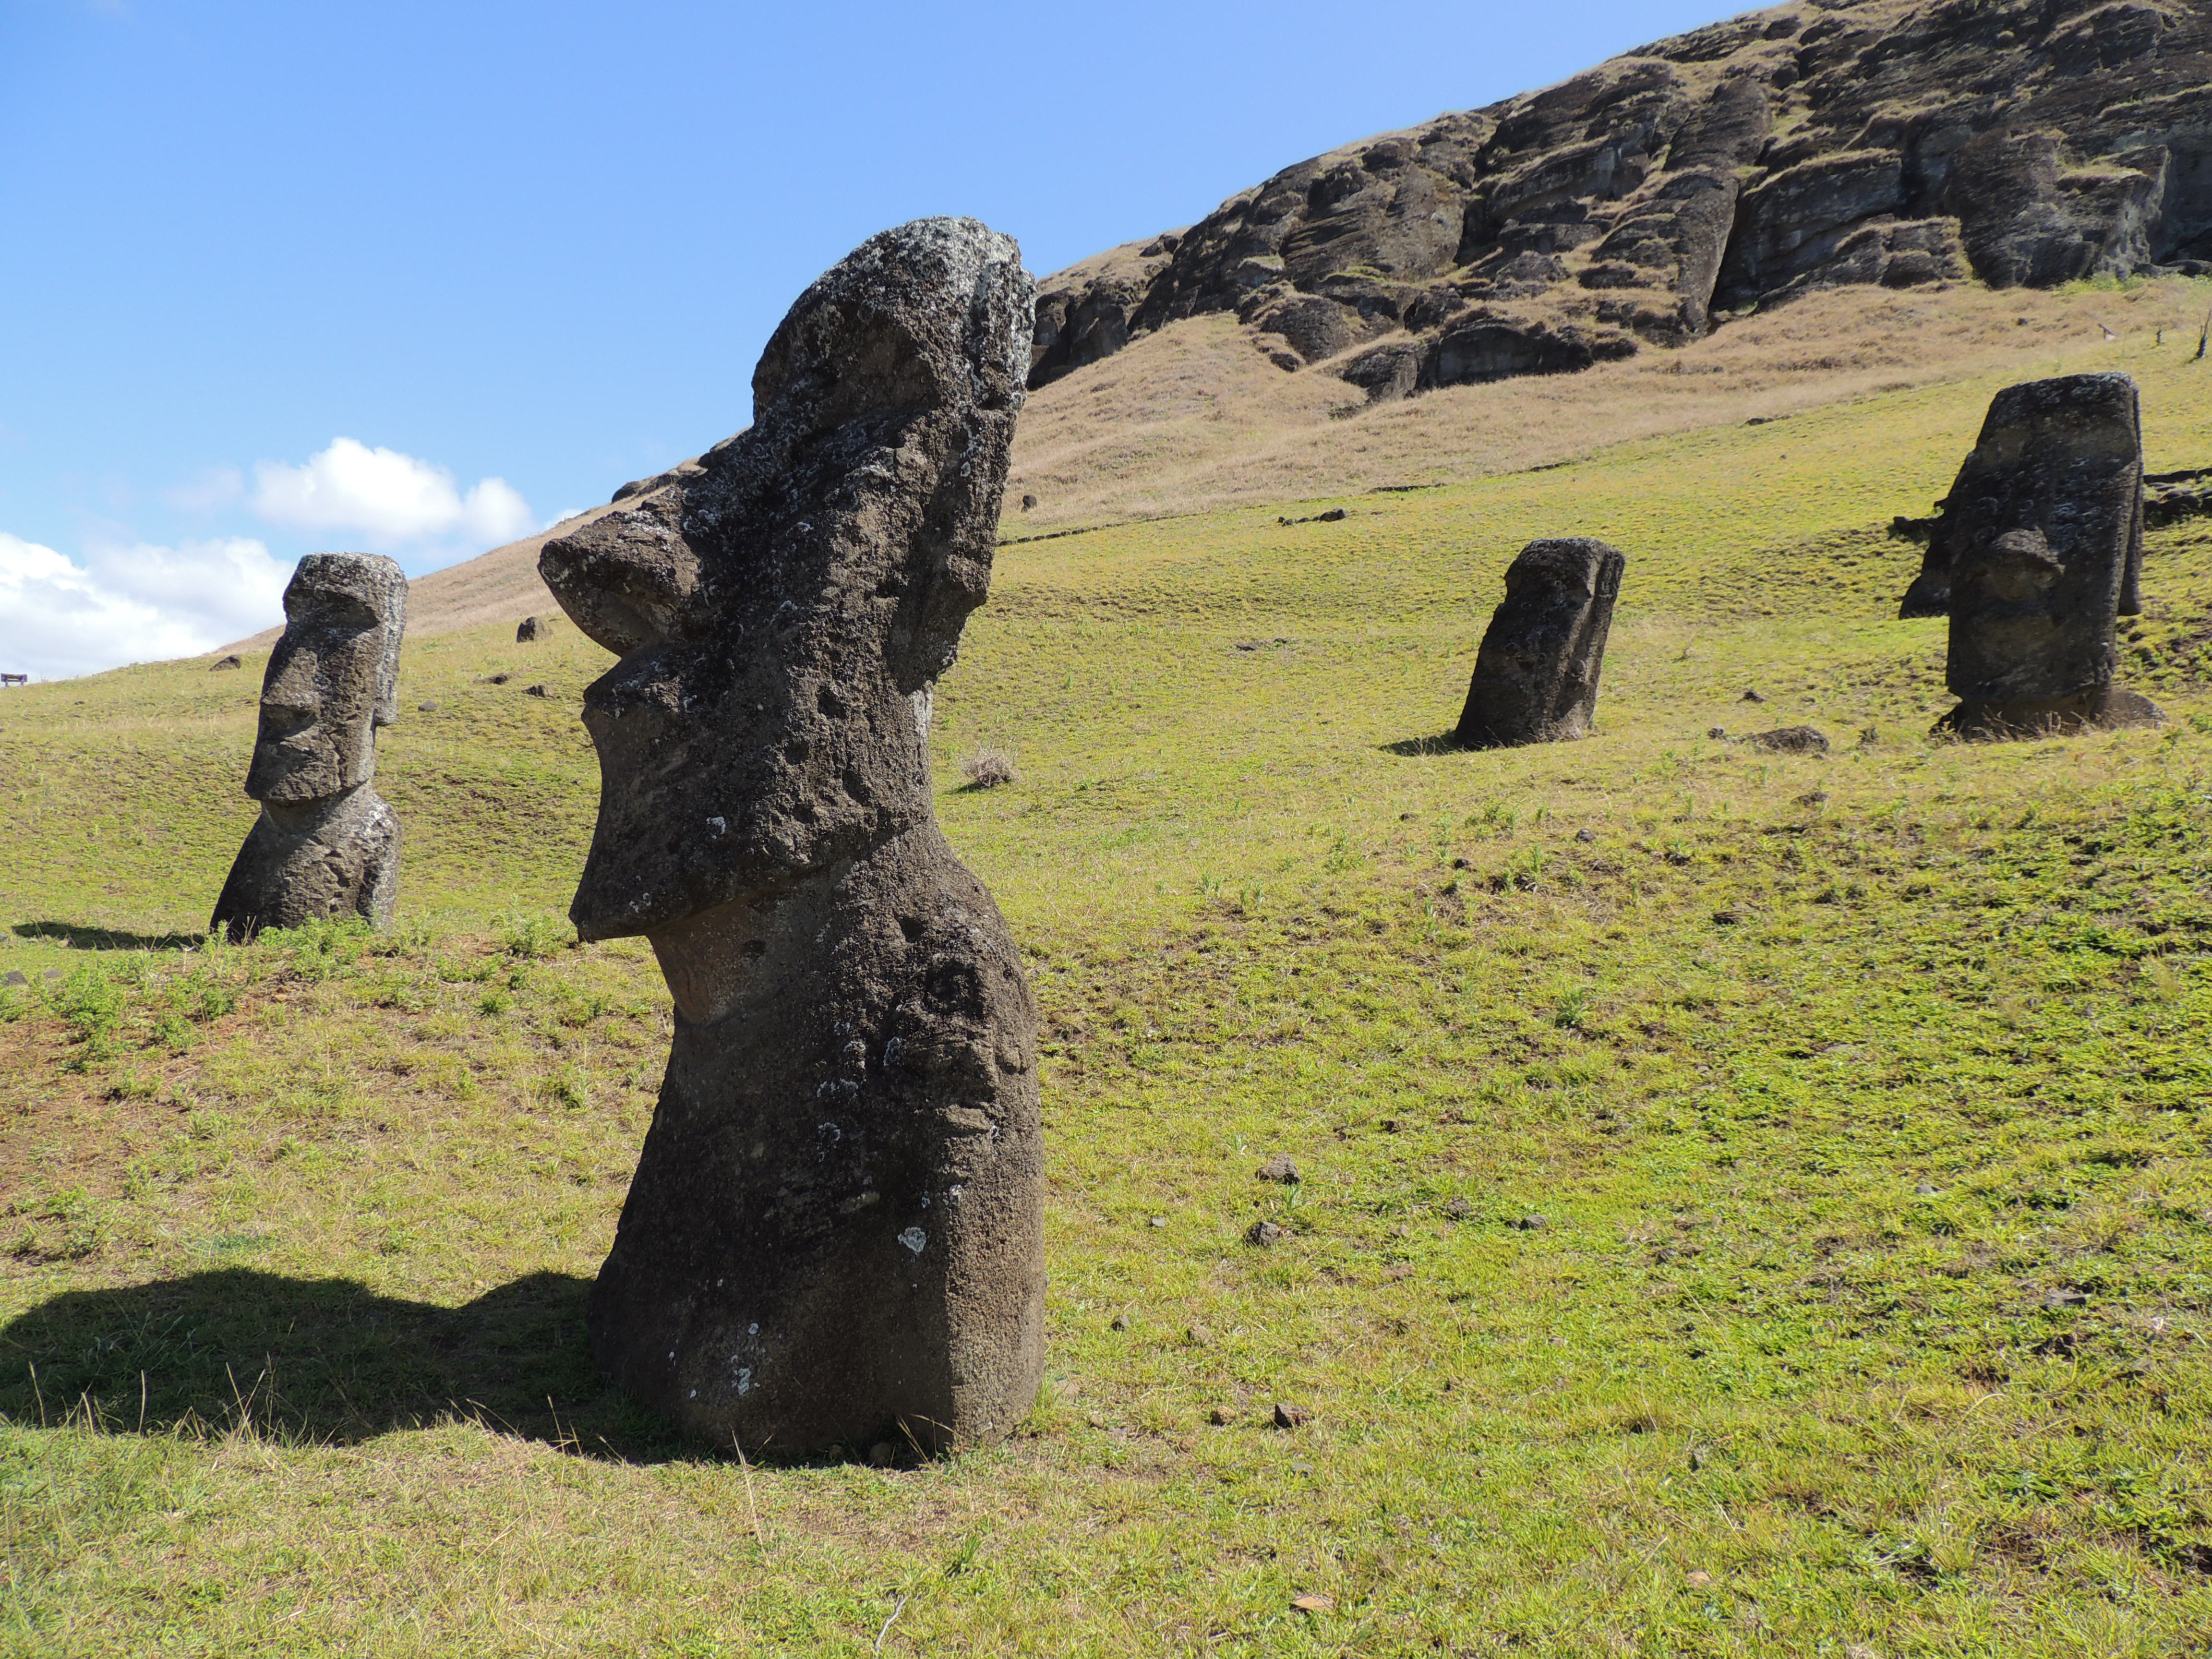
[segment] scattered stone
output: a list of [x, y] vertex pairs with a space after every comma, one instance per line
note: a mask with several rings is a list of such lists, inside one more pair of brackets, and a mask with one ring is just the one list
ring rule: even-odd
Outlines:
[[1279, 517], [1279, 526], [1288, 526], [1313, 523], [1334, 523], [1345, 520], [1348, 515], [1346, 509], [1340, 507], [1325, 511], [1318, 514], [1300, 518]]
[[1227, 1426], [1235, 1420], [1233, 1413], [1223, 1407], [1216, 1406], [1208, 1412], [1208, 1422], [1214, 1426]]
[[1578, 844], [1588, 845], [1594, 844], [1598, 838], [1595, 831], [1586, 827], [1577, 831], [1574, 839]]
[[1279, 1153], [1255, 1170], [1256, 1177], [1263, 1181], [1288, 1185], [1298, 1183], [1301, 1178], [1297, 1166], [1288, 1155]]
[[244, 793], [262, 803], [262, 813], [241, 847], [214, 909], [210, 927], [236, 943], [266, 927], [289, 927], [350, 913], [380, 928], [389, 923], [398, 878], [401, 834], [397, 818], [373, 787], [376, 730], [397, 719], [397, 668], [405, 617], [407, 581], [398, 563], [378, 555], [322, 553], [303, 557], [284, 593], [287, 625], [270, 659], [260, 700], [259, 726]]
[[1719, 726], [1709, 728], [1707, 735], [1710, 740], [1717, 741], [1728, 741], [1729, 734], [1725, 728]]
[[928, 737], [934, 680], [952, 663], [967, 617], [987, 596], [1011, 440], [1030, 366], [1033, 286], [1012, 240], [970, 219], [931, 218], [877, 234], [807, 289], [777, 329], [755, 371], [750, 426], [542, 550], [538, 568], [570, 621], [622, 659], [585, 695], [583, 714], [604, 774], [598, 823], [571, 913], [582, 939], [648, 936], [678, 1010], [662, 1100], [586, 1311], [593, 1355], [617, 1386], [691, 1432], [797, 1456], [904, 1422], [928, 1452], [1000, 1440], [1036, 1399], [1043, 1362], [1042, 1164], [1034, 1003], [1013, 939], [988, 892], [948, 846], [931, 807]]
[[1746, 740], [1754, 748], [1765, 752], [1804, 755], [1828, 753], [1830, 749], [1829, 740], [1822, 732], [1808, 726], [1796, 726], [1750, 735]]
[[2155, 704], [2118, 684], [2117, 617], [2138, 614], [2143, 528], [2139, 397], [2134, 380], [2122, 374], [2064, 376], [2007, 388], [1993, 400], [1976, 447], [1961, 469], [1922, 571], [1901, 608], [1905, 615], [1949, 614], [1948, 688], [1961, 701], [1936, 728], [1971, 738], [1995, 739], [2153, 724], [2163, 720]]
[[501, 672], [485, 676], [480, 683], [499, 685], [503, 685], [510, 682], [513, 677], [509, 672]]
[[1698, 1472], [1705, 1468], [1711, 1461], [1711, 1455], [1706, 1449], [1693, 1443], [1690, 1448], [1687, 1455], [1688, 1466], [1692, 1472]]
[[2045, 1310], [2055, 1311], [2080, 1308], [2087, 1305], [2088, 1297], [2077, 1288], [2063, 1287], [2051, 1290], [2042, 1297], [2042, 1305]]
[[1038, 496], [1030, 493], [1024, 493], [1020, 499], [1020, 510], [1025, 513], [1035, 509], [1038, 503]]
[[1271, 1248], [1285, 1237], [1286, 1230], [1274, 1222], [1264, 1219], [1255, 1222], [1248, 1231], [1246, 1236], [1248, 1242], [1261, 1248]]
[[1511, 1224], [1516, 1229], [1526, 1231], [1536, 1231], [1547, 1230], [1549, 1224], [1547, 1218], [1542, 1215], [1532, 1213], [1521, 1217]]
[[1454, 1220], [1465, 1220], [1475, 1212], [1474, 1205], [1464, 1196], [1456, 1196], [1447, 1201], [1443, 1207], [1444, 1215]]
[[1741, 921], [1741, 914], [1734, 908], [1724, 908], [1713, 912], [1712, 919], [1717, 926], [1735, 926]]
[[1211, 1346], [1214, 1340], [1214, 1334], [1209, 1327], [1202, 1323], [1194, 1323], [1187, 1329], [1187, 1338], [1192, 1346], [1201, 1347]]
[[1815, 789], [1801, 794], [1795, 798], [1795, 805], [1808, 807], [1816, 807], [1825, 804], [1829, 798], [1826, 791]]
[[1687, 1586], [1699, 1589], [1710, 1587], [1714, 1581], [1711, 1573], [1701, 1570], [1692, 1570], [1686, 1575], [1685, 1582]]
[[1156, 1215], [1148, 1218], [1148, 1224], [1152, 1227], [1157, 1229], [1164, 1229], [1169, 1224], [1167, 1217]]
[[1917, 1184], [1915, 1188], [1916, 1195], [1924, 1197], [1936, 1195], [1940, 1190], [1935, 1184], [1928, 1181], [1923, 1180]]
[[1625, 568], [1624, 556], [1603, 543], [1586, 538], [1533, 541], [1516, 556], [1505, 578], [1507, 597], [1495, 610], [1481, 645], [1455, 738], [1465, 747], [1486, 748], [1580, 738], [1589, 730], [1613, 611]]
[[517, 628], [515, 638], [517, 643], [534, 642], [544, 637], [550, 629], [550, 625], [534, 615], [523, 619]]
[[551, 694], [550, 686], [543, 682], [531, 685], [526, 689], [525, 695], [543, 699], [550, 697]]
[[1126, 1314], [1117, 1314], [1110, 1322], [1109, 1329], [1118, 1332], [1125, 1332], [1130, 1328], [1130, 1321]]
[[434, 700], [418, 704], [418, 712], [428, 713], [437, 712], [440, 707], [439, 703]]
[[1767, 700], [1754, 689], [1747, 689], [1742, 694], [1740, 699], [1741, 702], [1756, 704], [1764, 702]]
[[242, 659], [238, 654], [228, 654], [216, 660], [210, 666], [210, 672], [235, 671], [242, 669]]
[[1278, 1429], [1289, 1430], [1303, 1426], [1311, 1420], [1311, 1413], [1308, 1409], [1298, 1406], [1279, 1402], [1273, 1407], [1273, 1425]]
[[1293, 1598], [1291, 1604], [1293, 1609], [1307, 1614], [1322, 1614], [1334, 1613], [1336, 1607], [1334, 1600], [1328, 1595], [1318, 1594], [1306, 1594]]
[[960, 769], [969, 788], [981, 791], [1006, 786], [1018, 781], [1018, 773], [1012, 757], [1001, 750], [987, 747], [979, 750], [963, 762]]
[[10, 969], [0, 983], [10, 988], [27, 986], [30, 982], [27, 975], [19, 969]]

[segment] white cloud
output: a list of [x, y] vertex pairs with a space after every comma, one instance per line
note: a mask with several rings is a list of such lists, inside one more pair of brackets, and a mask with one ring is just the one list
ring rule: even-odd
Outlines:
[[487, 547], [515, 539], [536, 529], [536, 520], [521, 495], [501, 478], [485, 477], [463, 494], [449, 471], [389, 448], [371, 448], [351, 438], [339, 437], [301, 466], [264, 462], [256, 465], [252, 509], [268, 521], [297, 530], [358, 532], [373, 549], [458, 536]]
[[144, 544], [94, 550], [81, 566], [54, 550], [0, 532], [0, 669], [46, 679], [88, 673], [130, 663], [193, 656], [282, 621], [282, 592], [292, 572], [258, 540], [241, 538], [185, 543], [173, 549]]

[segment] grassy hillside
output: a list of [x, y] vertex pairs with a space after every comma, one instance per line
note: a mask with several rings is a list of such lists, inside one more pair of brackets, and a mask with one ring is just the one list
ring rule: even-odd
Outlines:
[[[939, 706], [940, 811], [1023, 940], [1047, 1021], [1050, 1389], [1006, 1447], [921, 1467], [763, 1467], [667, 1437], [597, 1383], [581, 1346], [581, 1296], [606, 1246], [665, 1055], [668, 1000], [641, 944], [572, 948], [557, 919], [587, 842], [597, 775], [574, 705], [605, 657], [568, 629], [531, 648], [490, 626], [413, 642], [380, 776], [410, 836], [398, 927], [386, 939], [330, 929], [225, 950], [196, 939], [251, 809], [239, 796], [258, 677], [173, 664], [0, 696], [0, 964], [30, 981], [1, 994], [0, 1651], [295, 1653], [2175, 1654], [2212, 1632], [2212, 526], [2155, 532], [2129, 672], [2174, 718], [2165, 730], [1981, 749], [1939, 743], [1943, 625], [1891, 619], [1918, 554], [1878, 527], [1943, 492], [1996, 380], [1966, 378], [1607, 447], [1559, 469], [1346, 500], [1342, 523], [1279, 525], [1332, 502], [1279, 501], [1010, 547]], [[1442, 749], [1505, 564], [1533, 535], [1601, 534], [1631, 559], [1593, 738], [1480, 756]], [[2067, 356], [2143, 379], [2154, 465], [2212, 463], [2207, 368], [2130, 337]], [[1832, 736], [1826, 758], [1774, 758], [1711, 736], [1808, 720]], [[1019, 784], [959, 790], [957, 761], [981, 744], [1015, 753]], [[1288, 1188], [1253, 1176], [1277, 1152], [1304, 1173]]]

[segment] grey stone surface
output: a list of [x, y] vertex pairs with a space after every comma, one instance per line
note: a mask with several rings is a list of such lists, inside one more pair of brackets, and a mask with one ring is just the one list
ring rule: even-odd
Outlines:
[[544, 625], [537, 616], [525, 617], [518, 626], [515, 637], [518, 643], [535, 642], [544, 636]]
[[401, 838], [398, 821], [374, 789], [377, 730], [397, 718], [397, 661], [404, 629], [407, 581], [397, 562], [380, 556], [324, 552], [302, 558], [283, 597], [288, 623], [264, 673], [258, 733], [244, 792], [263, 805], [216, 902], [210, 927], [240, 940], [264, 927], [286, 927], [353, 913], [380, 927], [388, 923], [397, 888]]
[[1940, 727], [1975, 737], [2138, 723], [2158, 717], [2144, 699], [2115, 692], [2117, 615], [2138, 611], [2143, 524], [2139, 399], [2135, 382], [2122, 374], [2065, 376], [2008, 387], [1994, 398], [1976, 446], [1956, 479], [1905, 610], [1941, 605], [1951, 617], [1947, 683], [1961, 704]]
[[1602, 542], [1584, 538], [1533, 541], [1516, 557], [1506, 575], [1507, 597], [1495, 611], [1481, 645], [1455, 737], [1463, 746], [1487, 748], [1579, 738], [1588, 732], [1593, 715], [1609, 627], [1626, 563], [1623, 555]]
[[546, 544], [539, 568], [568, 616], [621, 659], [585, 692], [584, 717], [603, 768], [599, 821], [571, 914], [583, 939], [646, 934], [675, 1000], [677, 1030], [659, 1106], [587, 1315], [595, 1356], [629, 1394], [718, 1443], [777, 1456], [913, 1438], [933, 1449], [994, 1441], [1030, 1407], [1042, 1368], [1042, 1168], [1034, 1005], [1012, 939], [985, 888], [957, 860], [934, 819], [927, 745], [934, 681], [951, 665], [967, 615], [986, 598], [1009, 447], [1029, 366], [1033, 287], [1012, 240], [969, 219], [925, 219], [872, 238], [805, 291], [774, 335], [754, 375], [754, 424], [580, 532]]
[[[1405, 381], [1392, 360], [1352, 350], [1362, 341], [1412, 337], [1425, 352], [1470, 308], [1487, 313], [1475, 360], [1508, 374], [1572, 372], [1616, 351], [1694, 339], [1721, 315], [1826, 286], [1924, 286], [1972, 277], [1996, 286], [2048, 285], [2102, 274], [2212, 270], [2212, 11], [2201, 3], [1929, 0], [1880, 12], [1857, 3], [1780, 6], [1639, 46], [1552, 86], [1304, 160], [1233, 196], [1188, 228], [1071, 268], [1040, 295], [1035, 385], [1093, 362], [1170, 321], [1220, 312], [1285, 339], [1293, 362], [1329, 356], [1374, 399], [1458, 382], [1450, 373]], [[1592, 352], [1560, 343], [1571, 326]]]
[[1799, 725], [1748, 735], [1744, 740], [1753, 747], [1766, 752], [1807, 755], [1828, 753], [1832, 745], [1826, 735], [1811, 726]]

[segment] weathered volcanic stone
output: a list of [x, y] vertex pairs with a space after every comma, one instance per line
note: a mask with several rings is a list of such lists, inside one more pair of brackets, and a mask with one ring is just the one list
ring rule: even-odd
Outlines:
[[544, 625], [537, 616], [525, 617], [518, 625], [515, 637], [518, 643], [535, 642], [544, 636]]
[[1932, 605], [1938, 580], [1951, 621], [1947, 684], [1961, 702], [1941, 727], [1977, 737], [2140, 723], [2160, 717], [2149, 702], [2116, 687], [2116, 615], [2138, 612], [2142, 520], [2139, 398], [2134, 381], [2122, 374], [2061, 377], [2007, 388], [1994, 399], [1976, 447], [1954, 483], [1916, 592]]
[[1506, 574], [1507, 598], [1496, 610], [1482, 642], [1456, 737], [1464, 746], [1486, 748], [1579, 738], [1589, 729], [1612, 615], [1625, 568], [1625, 556], [1602, 542], [1585, 538], [1533, 541], [1518, 555]]
[[244, 793], [264, 804], [218, 898], [210, 926], [238, 941], [259, 930], [356, 914], [380, 927], [388, 923], [397, 888], [401, 838], [398, 820], [373, 788], [376, 730], [396, 719], [398, 659], [404, 628], [407, 582], [398, 563], [380, 556], [324, 553], [303, 557], [283, 597], [288, 624], [270, 659], [262, 691], [258, 731]]
[[1001, 1437], [1032, 1403], [1042, 1360], [1042, 1151], [1033, 1002], [1010, 933], [984, 886], [957, 860], [934, 820], [927, 747], [933, 682], [952, 663], [966, 616], [986, 598], [1010, 443], [1028, 369], [1034, 288], [1013, 241], [969, 219], [921, 220], [871, 239], [806, 290], [779, 327], [754, 374], [754, 424], [676, 477], [543, 550], [539, 569], [570, 618], [622, 659], [586, 691], [584, 717], [603, 766], [600, 817], [571, 914], [583, 939], [646, 934], [677, 1004], [677, 1032], [659, 1106], [588, 1315], [594, 1354], [623, 1389], [694, 1431], [775, 1456], [896, 1439], [939, 1449]]

